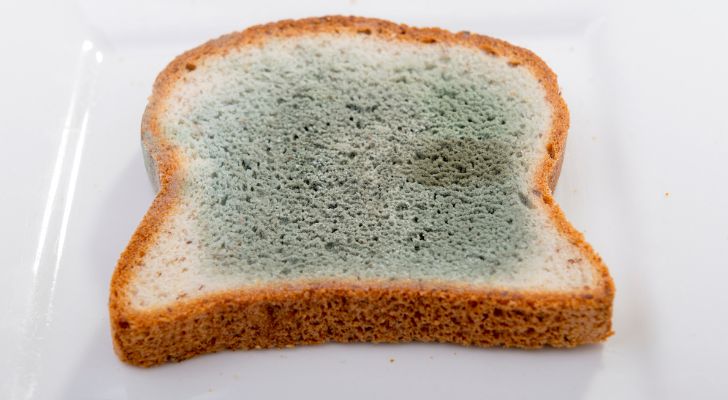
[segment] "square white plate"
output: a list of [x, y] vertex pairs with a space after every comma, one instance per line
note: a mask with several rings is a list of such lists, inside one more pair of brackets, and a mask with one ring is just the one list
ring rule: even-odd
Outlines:
[[[317, 398], [322, 399], [423, 398], [524, 398], [561, 399], [728, 398], [724, 360], [728, 358], [727, 278], [728, 220], [728, 125], [725, 118], [728, 30], [722, 24], [720, 6], [651, 5], [580, 3], [499, 2], [493, 5], [453, 0], [431, 4], [363, 0], [327, 2], [150, 1], [19, 3], [0, 6], [3, 64], [0, 99], [2, 219], [0, 269], [0, 399], [136, 399]], [[133, 368], [118, 361], [112, 350], [107, 311], [108, 286], [115, 262], [154, 196], [143, 166], [139, 136], [140, 119], [155, 76], [176, 55], [211, 38], [258, 23], [287, 18], [330, 14], [355, 14], [492, 35], [536, 51], [557, 73], [572, 116], [566, 158], [556, 197], [569, 218], [608, 262], [617, 287], [614, 317], [616, 335], [605, 344], [569, 350], [518, 351], [429, 344], [381, 345], [327, 345], [281, 350], [226, 352], [150, 369]]]

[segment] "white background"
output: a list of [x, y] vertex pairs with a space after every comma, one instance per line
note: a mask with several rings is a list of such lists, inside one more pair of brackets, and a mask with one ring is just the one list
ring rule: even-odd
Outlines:
[[[0, 399], [183, 399], [266, 398], [371, 399], [375, 398], [728, 399], [728, 287], [728, 121], [728, 24], [728, 10], [717, 1], [650, 2], [428, 1], [262, 1], [91, 1], [1, 2], [0, 17]], [[139, 140], [139, 123], [154, 77], [174, 55], [218, 35], [270, 20], [341, 13], [380, 17], [419, 26], [437, 26], [492, 35], [535, 50], [557, 72], [572, 118], [565, 163], [556, 196], [574, 226], [583, 231], [609, 265], [617, 287], [614, 315], [615, 335], [606, 344], [569, 350], [528, 351], [466, 348], [448, 345], [329, 345], [280, 350], [223, 353], [147, 370], [122, 365], [112, 353], [106, 306], [109, 280], [117, 258], [153, 197], [142, 163]]]

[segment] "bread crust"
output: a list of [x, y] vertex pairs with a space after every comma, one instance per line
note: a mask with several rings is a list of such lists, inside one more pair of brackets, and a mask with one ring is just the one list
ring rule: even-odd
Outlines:
[[[226, 349], [244, 349], [278, 347], [329, 342], [399, 342], [416, 341], [457, 343], [466, 345], [535, 348], [546, 346], [565, 347], [601, 342], [612, 335], [611, 321], [614, 284], [604, 263], [583, 237], [567, 220], [552, 195], [561, 167], [569, 121], [568, 110], [561, 96], [555, 75], [541, 59], [530, 51], [490, 37], [465, 32], [453, 33], [437, 28], [415, 28], [382, 20], [357, 17], [331, 16], [298, 20], [287, 20], [256, 26], [212, 40], [179, 56], [158, 76], [142, 122], [143, 144], [158, 174], [160, 190], [118, 261], [111, 283], [109, 305], [111, 330], [116, 353], [122, 361], [144, 367]], [[161, 224], [175, 209], [185, 166], [183, 160], [161, 130], [158, 118], [164, 113], [165, 100], [176, 84], [204, 58], [225, 54], [238, 47], [261, 45], [271, 38], [320, 33], [375, 35], [382, 39], [427, 45], [438, 43], [475, 48], [508, 59], [510, 64], [527, 67], [542, 85], [552, 109], [552, 119], [544, 157], [534, 177], [533, 191], [544, 201], [541, 205], [562, 235], [577, 247], [596, 269], [597, 283], [594, 287], [568, 292], [515, 291], [478, 288], [463, 284], [434, 282], [312, 280], [227, 291], [176, 303], [172, 306], [142, 311], [133, 308], [127, 288], [148, 249], [156, 240]]]

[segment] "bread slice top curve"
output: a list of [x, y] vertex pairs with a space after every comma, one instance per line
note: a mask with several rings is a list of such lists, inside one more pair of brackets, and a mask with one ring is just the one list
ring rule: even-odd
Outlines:
[[467, 33], [452, 34], [438, 29], [417, 29], [373, 19], [330, 17], [263, 25], [214, 40], [175, 59], [159, 77], [144, 118], [142, 136], [150, 172], [161, 191], [120, 259], [112, 283], [112, 320], [168, 309], [179, 309], [210, 299], [232, 299], [269, 291], [293, 291], [312, 286], [446, 288], [516, 294], [541, 299], [612, 302], [613, 285], [604, 264], [565, 219], [551, 196], [563, 154], [568, 116], [553, 73], [533, 53], [494, 39]]

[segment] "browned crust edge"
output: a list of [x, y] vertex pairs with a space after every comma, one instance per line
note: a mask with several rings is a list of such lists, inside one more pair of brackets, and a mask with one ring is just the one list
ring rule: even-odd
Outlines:
[[[287, 20], [256, 26], [212, 40], [179, 56], [158, 76], [142, 121], [142, 130], [154, 138], [143, 136], [143, 142], [158, 171], [160, 190], [120, 258], [112, 278], [109, 303], [111, 331], [116, 352], [121, 360], [139, 366], [150, 366], [219, 350], [279, 347], [313, 343], [362, 341], [381, 342], [426, 341], [461, 343], [467, 345], [536, 348], [545, 346], [566, 347], [600, 342], [612, 335], [611, 320], [614, 286], [606, 266], [580, 233], [568, 222], [551, 195], [560, 171], [569, 121], [568, 110], [560, 94], [556, 76], [540, 58], [531, 52], [497, 39], [465, 32], [453, 33], [436, 28], [415, 28], [382, 20], [357, 17], [331, 16], [298, 20]], [[240, 46], [259, 45], [273, 37], [287, 37], [318, 32], [375, 35], [381, 38], [427, 45], [441, 43], [471, 47], [508, 59], [511, 64], [528, 68], [544, 87], [553, 115], [545, 156], [534, 179], [534, 190], [543, 200], [543, 206], [561, 233], [569, 239], [595, 267], [600, 282], [593, 288], [564, 293], [485, 290], [441, 283], [407, 283], [322, 281], [223, 292], [149, 311], [133, 310], [126, 288], [147, 250], [154, 243], [160, 225], [174, 209], [182, 173], [181, 158], [164, 136], [157, 118], [164, 113], [165, 100], [174, 86], [204, 58], [224, 54]]]

